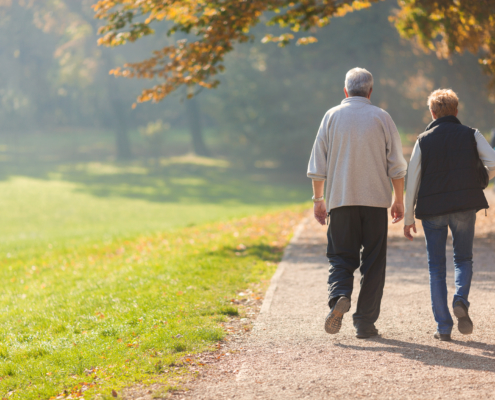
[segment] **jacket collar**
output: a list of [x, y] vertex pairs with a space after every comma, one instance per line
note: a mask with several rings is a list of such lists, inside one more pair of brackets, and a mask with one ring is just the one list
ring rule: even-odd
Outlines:
[[437, 119], [433, 121], [426, 127], [426, 132], [434, 127], [446, 122], [451, 123], [461, 124], [461, 123], [458, 118], [452, 115], [448, 115], [450, 116], [445, 116]]
[[371, 104], [371, 101], [367, 98], [359, 96], [351, 96], [353, 97], [344, 98], [346, 99], [342, 100], [341, 104], [354, 103], [362, 103]]

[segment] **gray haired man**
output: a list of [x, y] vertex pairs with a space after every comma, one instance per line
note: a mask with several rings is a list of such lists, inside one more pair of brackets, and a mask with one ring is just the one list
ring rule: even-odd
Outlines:
[[[328, 282], [330, 312], [325, 321], [326, 333], [337, 334], [341, 327], [343, 314], [349, 311], [355, 270], [359, 268], [361, 273], [361, 288], [353, 320], [358, 339], [378, 335], [375, 323], [378, 319], [385, 278], [388, 224], [387, 208], [392, 204], [391, 212], [394, 224], [402, 220], [404, 214], [403, 193], [407, 164], [403, 156], [399, 133], [390, 115], [385, 111], [371, 104], [370, 98], [373, 87], [373, 78], [370, 72], [361, 68], [354, 68], [346, 74], [344, 93], [346, 97], [340, 105], [329, 110], [325, 115], [318, 131], [309, 163], [307, 176], [313, 181], [314, 214], [317, 221], [324, 226], [327, 214], [329, 218], [327, 257], [330, 264]], [[393, 204], [390, 181], [393, 185], [395, 196]], [[325, 179], [327, 183], [325, 203], [324, 188]]]

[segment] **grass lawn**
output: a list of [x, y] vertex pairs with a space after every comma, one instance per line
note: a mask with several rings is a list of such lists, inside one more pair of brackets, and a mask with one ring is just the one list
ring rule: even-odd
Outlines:
[[0, 229], [1, 278], [4, 288], [0, 293], [0, 398], [19, 399], [79, 398], [110, 398], [112, 390], [116, 391], [135, 382], [169, 382], [173, 376], [185, 372], [180, 362], [184, 355], [209, 349], [226, 334], [220, 324], [227, 315], [235, 315], [239, 311], [229, 302], [241, 291], [270, 278], [304, 206], [296, 205], [305, 197], [301, 186], [291, 184], [291, 180], [267, 175], [233, 173], [223, 166], [177, 160], [150, 171], [138, 166], [91, 165], [61, 166], [22, 175], [10, 175], [0, 182], [0, 211], [3, 223]]
[[109, 243], [114, 239], [194, 225], [269, 211], [305, 201], [311, 192], [310, 180], [306, 179], [294, 179], [289, 175], [279, 176], [263, 171], [251, 173], [233, 170], [221, 160], [216, 160], [186, 157], [164, 160], [159, 167], [148, 168], [139, 164], [122, 166], [112, 164], [94, 163], [50, 166], [43, 164], [13, 168], [5, 166], [0, 167], [0, 210], [2, 222], [0, 226], [0, 260], [15, 256], [20, 252], [36, 252], [49, 245], [58, 248], [100, 241]]

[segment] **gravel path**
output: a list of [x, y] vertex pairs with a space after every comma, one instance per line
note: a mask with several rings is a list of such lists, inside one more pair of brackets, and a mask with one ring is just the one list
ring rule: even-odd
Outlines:
[[[424, 238], [420, 236], [412, 243], [399, 236], [401, 230], [392, 230], [389, 240], [387, 275], [381, 315], [376, 325], [381, 333], [381, 337], [362, 340], [355, 338], [351, 315], [354, 311], [355, 300], [350, 313], [345, 315], [341, 332], [335, 336], [324, 333], [323, 322], [328, 310], [326, 304], [327, 261], [325, 257], [325, 229], [308, 218], [290, 245], [266, 295], [262, 308], [251, 333], [231, 342], [216, 365], [191, 382], [188, 391], [175, 393], [174, 398], [215, 399], [362, 399], [478, 399], [495, 398], [495, 268], [492, 235], [475, 241], [475, 271], [470, 299], [471, 305], [470, 313], [475, 326], [473, 335], [463, 336], [455, 328], [452, 342], [439, 342], [431, 337], [436, 329], [431, 310]], [[451, 260], [448, 272], [449, 295], [453, 294], [453, 266]], [[356, 293], [359, 287], [359, 276], [355, 278]], [[447, 256], [452, 259], [452, 250]]]

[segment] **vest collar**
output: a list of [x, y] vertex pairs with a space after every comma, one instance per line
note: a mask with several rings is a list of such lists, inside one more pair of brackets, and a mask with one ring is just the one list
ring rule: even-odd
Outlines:
[[447, 122], [452, 123], [461, 124], [461, 123], [458, 118], [452, 115], [448, 115], [437, 119], [433, 121], [426, 127], [426, 132], [434, 127]]
[[371, 104], [371, 102], [368, 98], [360, 96], [352, 96], [347, 98], [346, 98], [343, 100], [342, 100], [341, 104], [352, 103], [362, 103]]

